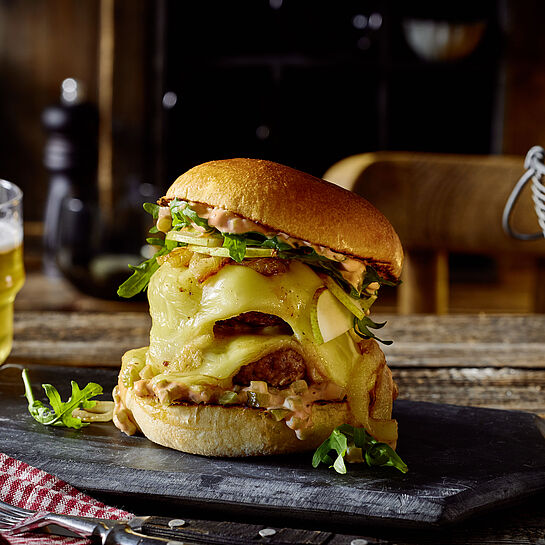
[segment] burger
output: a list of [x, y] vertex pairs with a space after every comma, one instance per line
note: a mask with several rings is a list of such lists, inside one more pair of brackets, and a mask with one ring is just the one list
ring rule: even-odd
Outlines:
[[152, 323], [149, 346], [125, 352], [115, 392], [115, 425], [129, 435], [139, 431], [155, 443], [193, 454], [233, 457], [298, 452], [316, 448], [337, 427], [343, 424], [365, 429], [375, 440], [396, 448], [397, 424], [391, 415], [397, 389], [375, 333], [379, 326], [368, 315], [382, 285], [396, 285], [401, 272], [403, 253], [398, 237], [387, 219], [365, 199], [328, 182], [286, 166], [264, 160], [238, 158], [203, 163], [182, 174], [157, 203], [143, 206], [156, 220], [149, 243], [157, 248], [155, 256], [138, 266], [117, 293], [127, 297], [147, 288]]

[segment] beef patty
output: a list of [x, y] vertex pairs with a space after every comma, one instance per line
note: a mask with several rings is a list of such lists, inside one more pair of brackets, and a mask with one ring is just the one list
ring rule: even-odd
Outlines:
[[273, 352], [250, 364], [243, 366], [233, 379], [233, 383], [243, 385], [249, 385], [251, 381], [264, 381], [274, 387], [281, 387], [286, 386], [297, 380], [306, 379], [306, 366], [303, 358], [296, 350], [289, 348], [285, 348]]
[[277, 316], [253, 311], [244, 313], [226, 320], [220, 320], [215, 323], [214, 328], [214, 335], [219, 336], [225, 336], [247, 334], [254, 334], [264, 332], [264, 328], [275, 328], [269, 333], [278, 334], [292, 335], [293, 331], [287, 323]]

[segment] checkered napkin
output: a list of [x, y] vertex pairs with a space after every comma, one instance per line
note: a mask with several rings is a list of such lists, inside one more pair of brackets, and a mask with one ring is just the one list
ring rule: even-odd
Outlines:
[[[116, 519], [127, 519], [133, 517], [131, 513], [106, 505], [80, 492], [65, 482], [39, 469], [0, 453], [0, 500], [19, 507], [39, 512], [51, 512], [59, 514], [77, 515], [101, 518]], [[0, 533], [0, 544], [6, 542], [12, 545], [27, 544], [54, 545], [87, 545], [92, 543], [87, 539], [56, 536], [40, 533], [28, 533], [13, 536]]]

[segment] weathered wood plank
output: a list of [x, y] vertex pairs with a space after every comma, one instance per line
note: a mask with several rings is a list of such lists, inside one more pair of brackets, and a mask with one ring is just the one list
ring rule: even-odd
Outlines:
[[377, 320], [386, 320], [387, 324], [381, 331], [381, 338], [394, 339], [394, 345], [382, 347], [392, 367], [424, 366], [431, 367], [518, 367], [541, 368], [545, 367], [545, 315], [483, 315], [420, 315], [416, 316], [380, 315]]
[[469, 343], [492, 342], [508, 344], [527, 343], [538, 343], [545, 347], [545, 314], [527, 314], [523, 315], [505, 314], [474, 314], [432, 315], [412, 315], [404, 316], [392, 314], [374, 315], [377, 319], [389, 321], [382, 331], [392, 332], [398, 342], [431, 342], [454, 343]]
[[[378, 315], [376, 320], [388, 320], [388, 324], [381, 332], [383, 338], [393, 339], [395, 344], [383, 347], [391, 367], [484, 367], [545, 368], [545, 315], [514, 316], [510, 315], [489, 316], [485, 315], [409, 316]], [[127, 349], [147, 345], [150, 321], [146, 313], [136, 312], [110, 313], [50, 312], [16, 311], [14, 345], [11, 357], [12, 361], [60, 363], [68, 365], [118, 365], [121, 354]]]
[[501, 368], [429, 368], [419, 369], [409, 368], [407, 369], [394, 369], [394, 376], [399, 388], [399, 399], [409, 399], [415, 401], [425, 401], [481, 407], [522, 410], [545, 415], [545, 369], [536, 370]]
[[150, 317], [143, 313], [89, 313], [35, 312], [28, 311], [16, 313], [14, 325], [14, 340], [12, 352], [9, 358], [10, 362], [60, 364], [67, 365], [111, 366], [119, 366], [122, 354], [128, 349], [146, 345], [149, 339]]

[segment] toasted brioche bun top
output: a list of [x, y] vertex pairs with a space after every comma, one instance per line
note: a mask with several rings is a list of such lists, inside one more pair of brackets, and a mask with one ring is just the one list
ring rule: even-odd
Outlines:
[[398, 279], [401, 273], [403, 258], [403, 252], [399, 238], [389, 221], [372, 205], [365, 199], [347, 190], [306, 173], [271, 161], [241, 158], [212, 161], [194, 167], [179, 177], [168, 190], [166, 197], [196, 202], [228, 210], [272, 229], [302, 240], [362, 259], [390, 278]]

